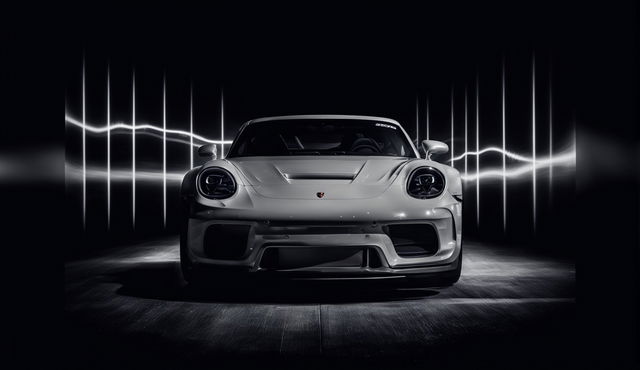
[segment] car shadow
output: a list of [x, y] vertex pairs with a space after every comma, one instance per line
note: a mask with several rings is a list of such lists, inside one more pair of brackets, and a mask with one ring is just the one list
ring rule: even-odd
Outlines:
[[215, 281], [210, 284], [194, 286], [183, 281], [178, 262], [171, 261], [138, 264], [125, 269], [119, 269], [109, 274], [107, 280], [122, 284], [115, 292], [120, 295], [151, 299], [192, 302], [230, 303], [317, 304], [383, 302], [407, 300], [418, 300], [436, 295], [440, 292], [434, 289], [406, 288], [370, 280], [364, 281], [263, 281], [258, 284], [248, 282], [242, 283], [235, 283], [231, 281]]

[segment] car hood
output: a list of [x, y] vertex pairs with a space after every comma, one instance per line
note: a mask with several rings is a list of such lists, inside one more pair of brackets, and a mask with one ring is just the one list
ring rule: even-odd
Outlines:
[[245, 184], [253, 187], [256, 192], [265, 197], [293, 199], [359, 199], [376, 197], [386, 190], [393, 182], [405, 164], [412, 160], [411, 158], [391, 157], [360, 157], [348, 156], [323, 157], [297, 156], [293, 157], [259, 157], [231, 158], [227, 160], [236, 167], [242, 176]]

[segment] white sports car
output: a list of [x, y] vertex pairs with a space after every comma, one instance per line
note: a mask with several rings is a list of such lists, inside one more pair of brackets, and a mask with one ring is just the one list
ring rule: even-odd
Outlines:
[[254, 119], [242, 125], [225, 159], [217, 159], [215, 144], [200, 147], [199, 155], [211, 157], [205, 164], [190, 171], [185, 176], [180, 190], [184, 208], [180, 245], [181, 267], [186, 281], [202, 280], [202, 271], [260, 277], [274, 276], [298, 279], [394, 279], [417, 282], [423, 286], [446, 286], [455, 283], [460, 277], [462, 261], [462, 188], [460, 174], [456, 169], [430, 160], [431, 154], [446, 153], [449, 147], [443, 142], [424, 140], [422, 146], [426, 158], [422, 159], [401, 125], [392, 119], [362, 116], [330, 115], [300, 115]]

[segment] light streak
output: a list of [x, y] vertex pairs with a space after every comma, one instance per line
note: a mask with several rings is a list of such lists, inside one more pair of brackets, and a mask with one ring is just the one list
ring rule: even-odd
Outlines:
[[[163, 135], [158, 133], [152, 132], [146, 132], [138, 130], [136, 130], [136, 137], [144, 136], [145, 135], [159, 138], [161, 141], [163, 137]], [[187, 147], [190, 146], [190, 141], [186, 139], [176, 138], [174, 138], [167, 136], [166, 140], [168, 141], [166, 142], [173, 142], [186, 145]], [[123, 132], [119, 132], [115, 131], [111, 133], [113, 134], [111, 135], [120, 135], [124, 134]], [[193, 148], [199, 148], [199, 145], [194, 143]]]
[[136, 148], [135, 144], [136, 122], [135, 115], [136, 117], [135, 106], [135, 69], [132, 75], [132, 137], [132, 169], [131, 173], [132, 197], [132, 226], [135, 230], [136, 214], [136, 165], [135, 160]]
[[532, 163], [534, 158], [524, 156], [516, 153], [493, 146], [491, 146], [478, 151], [470, 151], [462, 154], [454, 158], [454, 162], [460, 160], [468, 156], [479, 156], [488, 153], [495, 152], [503, 154], [507, 157], [519, 161]]
[[[549, 156], [552, 157], [553, 155], [553, 99], [552, 95], [553, 91], [552, 86], [552, 65], [550, 62], [549, 69], [549, 123]], [[553, 199], [553, 163], [549, 163], [549, 203], [552, 203]]]
[[[468, 152], [468, 97], [467, 88], [465, 85], [464, 96], [464, 143], [465, 153]], [[465, 176], [468, 172], [468, 159], [466, 155], [464, 158], [464, 170]]]
[[110, 102], [110, 69], [108, 64], [107, 66], [107, 129], [108, 127], [107, 134], [107, 229], [110, 229], [111, 225], [111, 129], [111, 118], [110, 111], [111, 107]]
[[563, 153], [557, 154], [553, 157], [549, 158], [541, 158], [536, 161], [535, 167], [533, 167], [529, 164], [524, 164], [514, 168], [510, 169], [503, 173], [502, 168], [497, 168], [484, 170], [478, 173], [470, 174], [466, 176], [462, 176], [463, 181], [470, 181], [482, 179], [502, 179], [503, 175], [510, 179], [520, 178], [532, 171], [546, 167], [551, 163], [555, 166], [575, 167], [576, 153], [574, 149]]
[[451, 161], [453, 167], [454, 149], [454, 88], [452, 85], [451, 92]]
[[[83, 229], [86, 229], [86, 131], [87, 130], [83, 129], [82, 134], [82, 166], [83, 170], [82, 187], [82, 211]], [[86, 121], [86, 94], [85, 83], [86, 85], [85, 76], [86, 72], [85, 69], [85, 60], [83, 55], [82, 76], [82, 119], [83, 125]]]
[[427, 97], [426, 102], [426, 139], [429, 140], [430, 126], [430, 118], [429, 97]]
[[[163, 130], [163, 128], [149, 124], [137, 124], [115, 123], [111, 125], [110, 130], [121, 130], [121, 129], [134, 131], [149, 130], [154, 131], [161, 134], [165, 132], [172, 135], [177, 135], [187, 137], [193, 137], [193, 139], [206, 143], [217, 144], [232, 144], [231, 140], [222, 141], [220, 140], [212, 140], [196, 134], [191, 135], [189, 132], [180, 130], [171, 129]], [[88, 124], [84, 124], [70, 116], [66, 115], [64, 121], [92, 133], [98, 134], [105, 133], [110, 129], [106, 126], [97, 126]], [[199, 147], [200, 145], [194, 143], [194, 147]]]
[[190, 88], [190, 130], [189, 134], [190, 144], [190, 169], [194, 167], [193, 150], [194, 143], [193, 142], [193, 83], [191, 83]]
[[507, 217], [507, 193], [506, 170], [506, 86], [505, 69], [506, 71], [505, 60], [503, 56], [502, 67], [502, 161], [503, 177], [502, 181], [503, 219], [503, 232], [506, 233]]
[[220, 105], [221, 113], [221, 136], [220, 140], [221, 144], [221, 158], [224, 158], [224, 92], [222, 86], [221, 89], [221, 102], [220, 100], [221, 107]]
[[166, 73], [163, 77], [163, 227], [167, 228], [166, 227], [166, 208], [167, 194], [166, 189], [167, 191], [166, 182], [166, 128], [167, 124], [166, 113]]
[[416, 146], [419, 146], [419, 98], [417, 94], [416, 97]]
[[536, 201], [536, 152], [536, 110], [535, 87], [535, 55], [533, 55], [532, 60], [532, 194], [533, 226], [533, 230], [535, 233], [536, 229], [537, 213], [536, 206], [537, 202]]
[[576, 128], [577, 120], [576, 122], [575, 112], [573, 112], [572, 125], [572, 145], [575, 149], [577, 147], [576, 144], [577, 137], [576, 132]]
[[[137, 180], [141, 183], [150, 182], [157, 183], [163, 181], [163, 173], [158, 171], [137, 170]], [[111, 179], [114, 183], [119, 182], [126, 183], [130, 181], [131, 175], [130, 169], [126, 168], [112, 168], [111, 173]], [[86, 176], [88, 180], [103, 181], [107, 177], [107, 173], [106, 169], [98, 167], [87, 167]], [[82, 167], [69, 163], [65, 163], [65, 169], [67, 177], [73, 180], [77, 180], [82, 178]], [[167, 181], [174, 185], [180, 185], [186, 172], [185, 173], [175, 172], [167, 172]]]
[[[479, 144], [479, 74], [476, 74], [476, 105], [475, 109], [476, 117], [476, 152], [480, 153]], [[476, 176], [476, 220], [477, 226], [479, 229], [480, 215], [480, 176]], [[480, 173], [480, 164], [479, 160], [480, 156], [476, 154], [476, 173]]]

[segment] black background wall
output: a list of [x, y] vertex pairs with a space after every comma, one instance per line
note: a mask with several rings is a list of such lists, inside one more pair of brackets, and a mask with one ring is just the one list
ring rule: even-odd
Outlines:
[[[77, 163], [77, 132], [62, 123], [62, 93], [68, 113], [78, 116], [82, 56], [86, 61], [88, 95], [91, 119], [104, 120], [103, 94], [106, 63], [110, 62], [113, 78], [114, 114], [128, 115], [129, 77], [134, 66], [138, 74], [145, 114], [157, 120], [162, 72], [167, 72], [170, 125], [184, 126], [186, 81], [193, 79], [197, 132], [216, 138], [219, 88], [224, 87], [229, 128], [248, 118], [268, 114], [321, 112], [379, 114], [399, 119], [411, 133], [416, 94], [432, 97], [433, 123], [446, 132], [446, 105], [452, 82], [458, 94], [466, 83], [471, 88], [476, 71], [480, 73], [482, 113], [482, 129], [492, 141], [497, 139], [499, 62], [504, 55], [508, 69], [509, 97], [526, 99], [531, 54], [535, 52], [541, 76], [552, 59], [558, 125], [568, 130], [575, 113], [577, 151], [575, 207], [554, 205], [555, 222], [545, 223], [550, 231], [573, 242], [577, 261], [578, 307], [585, 340], [567, 344], [581, 349], [580, 364], [636, 364], [637, 337], [638, 193], [638, 135], [636, 118], [637, 8], [632, 0], [590, 5], [581, 2], [473, 5], [458, 3], [423, 9], [367, 5], [294, 7], [245, 5], [235, 9], [215, 7], [183, 11], [167, 7], [87, 7], [63, 6], [22, 9], [7, 8], [2, 26], [4, 42], [2, 63], [4, 128], [1, 137], [3, 160], [17, 158], [15, 170], [2, 173], [3, 226], [6, 231], [4, 280], [8, 288], [6, 323], [13, 358], [54, 361], [58, 358], [57, 339], [62, 333], [64, 257], [137, 236], [127, 230], [129, 211], [114, 209], [114, 225], [122, 225], [121, 232], [105, 234], [104, 185], [97, 184], [91, 194], [86, 234], [79, 223], [77, 184], [64, 185], [65, 160]], [[464, 230], [472, 236], [500, 239], [499, 184], [491, 186], [493, 209], [484, 207], [487, 234], [475, 235], [472, 227]], [[509, 119], [509, 142], [520, 143], [516, 149], [527, 151], [528, 132], [519, 140], [515, 117]], [[162, 219], [156, 210], [139, 236], [163, 232]], [[153, 165], [158, 166], [158, 142], [148, 143]], [[522, 209], [523, 229], [529, 229], [529, 210]], [[90, 163], [101, 163], [102, 150], [95, 149]], [[184, 164], [182, 154], [170, 154], [176, 166]], [[563, 233], [566, 223], [574, 223], [574, 233]], [[530, 197], [530, 188], [523, 184], [523, 198]], [[529, 232], [522, 233], [519, 240], [533, 240]], [[572, 195], [571, 179], [562, 181]], [[530, 109], [525, 101], [520, 106], [524, 115]], [[101, 147], [90, 138], [89, 149]], [[558, 146], [568, 136], [558, 135]], [[126, 188], [118, 199], [127, 199]], [[554, 204], [564, 199], [554, 195]], [[33, 356], [34, 345], [41, 355]], [[544, 207], [544, 191], [539, 202]]]
[[[110, 71], [111, 122], [132, 123], [132, 77], [135, 70], [136, 90], [136, 122], [162, 126], [162, 86], [166, 75], [167, 128], [189, 131], [189, 95], [193, 85], [194, 133], [213, 139], [221, 139], [221, 91], [224, 91], [224, 139], [231, 141], [240, 125], [251, 118], [274, 115], [319, 113], [376, 115], [393, 118], [401, 122], [412, 138], [416, 138], [416, 100], [418, 101], [419, 139], [426, 139], [426, 104], [429, 100], [430, 138], [451, 142], [451, 94], [454, 90], [454, 150], [456, 157], [464, 152], [464, 93], [468, 96], [468, 150], [475, 150], [475, 113], [476, 77], [478, 85], [480, 149], [492, 146], [501, 147], [501, 75], [504, 62], [506, 87], [506, 149], [526, 157], [532, 157], [532, 71], [535, 58], [537, 158], [549, 157], [549, 118], [553, 119], [553, 155], [574, 150], [576, 123], [582, 118], [581, 103], [576, 99], [585, 86], [582, 20], [573, 8], [532, 6], [507, 11], [501, 7], [482, 9], [483, 17], [469, 10], [446, 9], [446, 22], [435, 11], [395, 12], [372, 16], [344, 11], [331, 12], [333, 17], [261, 17], [257, 13], [249, 14], [240, 22], [231, 22], [218, 12], [198, 16], [185, 27], [174, 27], [171, 18], [144, 17], [154, 25], [127, 30], [116, 26], [72, 35], [65, 56], [65, 114], [79, 121], [82, 116], [82, 72], [85, 67], [86, 123], [98, 126], [106, 125], [107, 67]], [[507, 181], [507, 228], [503, 229], [502, 178], [482, 179], [478, 214], [475, 181], [465, 182], [465, 238], [493, 240], [571, 254], [575, 246], [566, 230], [572, 230], [575, 193], [574, 166], [556, 165], [551, 186], [547, 167], [537, 170], [536, 225], [534, 229], [531, 170]], [[90, 249], [156, 234], [176, 232], [179, 181], [167, 181], [167, 226], [163, 222], [163, 184], [160, 178], [136, 183], [136, 221], [133, 227], [131, 180], [112, 181], [111, 228], [107, 227], [106, 178], [90, 178], [87, 183], [86, 228], [82, 224], [82, 183], [77, 176], [67, 175], [69, 234], [88, 239], [85, 243], [71, 244], [70, 255]], [[162, 174], [162, 138], [136, 133], [136, 169]], [[131, 132], [113, 131], [111, 168], [131, 172]], [[87, 133], [87, 167], [106, 170], [107, 136]], [[189, 168], [189, 145], [171, 142], [167, 143], [167, 173], [182, 174]], [[66, 123], [66, 162], [77, 170], [81, 165], [81, 128]], [[480, 170], [501, 169], [500, 153], [481, 155]], [[475, 156], [468, 157], [469, 174], [475, 173]], [[509, 170], [527, 164], [509, 159], [507, 166]], [[553, 93], [553, 111], [549, 114], [549, 92]], [[464, 160], [458, 160], [455, 166], [464, 173]]]

